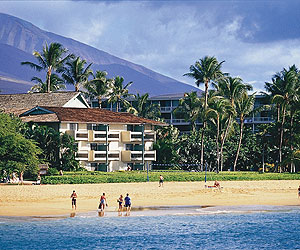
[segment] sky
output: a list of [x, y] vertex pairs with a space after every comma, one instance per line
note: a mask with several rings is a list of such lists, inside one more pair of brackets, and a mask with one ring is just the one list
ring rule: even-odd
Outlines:
[[136, 0], [126, 1], [27, 1], [23, 0], [15, 1], [2, 1], [0, 3], [0, 12], [16, 16], [32, 23], [40, 28], [57, 34], [75, 39], [119, 57], [141, 65], [178, 80], [193, 85], [194, 81], [182, 75], [189, 72], [189, 66], [205, 56], [214, 56], [220, 61], [224, 61], [222, 70], [234, 77], [239, 76], [246, 82], [252, 84], [255, 91], [264, 91], [264, 82], [269, 82], [274, 74], [294, 64], [300, 68], [300, 0], [254, 0], [164, 1], [157, 0], [147, 1], [140, 1]]

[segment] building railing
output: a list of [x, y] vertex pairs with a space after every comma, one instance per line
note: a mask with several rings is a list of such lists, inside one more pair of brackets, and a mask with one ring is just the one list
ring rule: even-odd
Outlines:
[[[246, 117], [244, 120], [245, 123], [270, 123], [275, 121], [270, 117]], [[239, 119], [236, 120], [239, 122]]]
[[172, 107], [160, 107], [160, 111], [163, 112], [168, 112], [172, 111]]

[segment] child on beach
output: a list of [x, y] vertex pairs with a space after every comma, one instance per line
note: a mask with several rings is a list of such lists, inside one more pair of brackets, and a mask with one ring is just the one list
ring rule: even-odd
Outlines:
[[105, 206], [108, 206], [105, 195], [105, 193], [103, 193], [103, 194], [100, 198], [99, 210], [100, 208], [102, 212], [103, 210], [104, 212]]
[[123, 197], [121, 194], [118, 200], [117, 198], [117, 200], [119, 207], [118, 211], [120, 211], [118, 212], [122, 211]]
[[72, 197], [72, 209], [74, 209], [74, 206], [76, 211], [76, 203], [77, 195], [74, 189], [73, 192], [70, 197], [71, 199]]

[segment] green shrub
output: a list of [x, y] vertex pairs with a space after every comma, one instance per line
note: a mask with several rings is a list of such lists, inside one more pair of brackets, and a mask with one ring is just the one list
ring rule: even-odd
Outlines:
[[[147, 175], [146, 171], [114, 172], [91, 172], [84, 171], [80, 172], [64, 172], [63, 176], [56, 175], [46, 176], [42, 178], [42, 184], [73, 184], [96, 183], [118, 183], [141, 182], [147, 182]], [[214, 173], [207, 173], [207, 181], [211, 181], [218, 180], [218, 181], [251, 180], [300, 180], [300, 174], [282, 173], [270, 173], [248, 172], [222, 172], [218, 174]], [[186, 181], [205, 181], [205, 172], [182, 172], [177, 171], [163, 172], [154, 172], [150, 171], [149, 174], [149, 181], [154, 182], [158, 181], [160, 174], [164, 176], [164, 180], [167, 181], [183, 182]]]

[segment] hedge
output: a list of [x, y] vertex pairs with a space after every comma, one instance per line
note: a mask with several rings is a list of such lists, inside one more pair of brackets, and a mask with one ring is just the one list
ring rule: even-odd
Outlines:
[[[67, 172], [62, 176], [46, 176], [42, 177], [42, 184], [73, 184], [96, 183], [118, 183], [141, 182], [147, 182], [147, 175], [146, 171], [115, 172], [89, 172], [85, 171], [83, 172]], [[221, 181], [246, 180], [300, 180], [300, 173], [269, 173], [247, 172], [220, 172], [219, 174], [213, 173], [207, 173], [207, 181], [212, 181], [216, 180]], [[205, 172], [180, 172], [176, 171], [162, 172], [158, 172], [150, 171], [149, 174], [149, 181], [154, 182], [159, 180], [159, 174], [163, 175], [165, 181], [174, 181], [178, 182], [191, 181], [205, 181]]]

